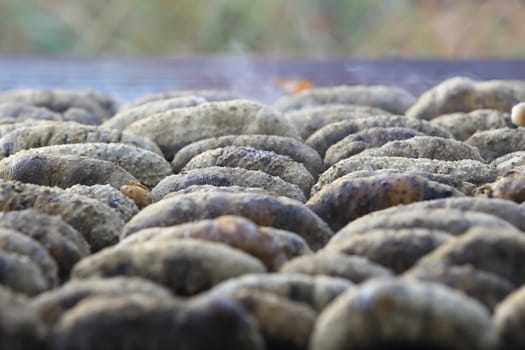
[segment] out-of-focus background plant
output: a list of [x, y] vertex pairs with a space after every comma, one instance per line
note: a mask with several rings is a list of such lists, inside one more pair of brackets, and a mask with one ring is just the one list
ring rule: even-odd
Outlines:
[[495, 56], [525, 56], [525, 1], [519, 0], [274, 0], [0, 0], [0, 53], [91, 54], [192, 55], [229, 54], [236, 50], [242, 50], [253, 54], [271, 56], [311, 56], [315, 57], [338, 56], [427, 56], [450, 57]]

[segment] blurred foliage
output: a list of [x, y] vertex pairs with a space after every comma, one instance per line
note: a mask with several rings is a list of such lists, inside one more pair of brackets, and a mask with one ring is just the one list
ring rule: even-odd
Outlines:
[[317, 57], [354, 55], [371, 57], [388, 55], [457, 57], [480, 56], [525, 56], [524, 0], [285, 0], [15, 0], [0, 0], [0, 53], [97, 54], [187, 55], [226, 54], [243, 52], [272, 56], [312, 56]]

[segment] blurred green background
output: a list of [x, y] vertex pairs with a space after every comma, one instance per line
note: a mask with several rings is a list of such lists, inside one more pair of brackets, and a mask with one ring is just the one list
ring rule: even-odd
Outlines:
[[525, 1], [510, 0], [252, 0], [5, 0], [0, 0], [0, 54], [88, 54], [163, 55], [177, 56], [192, 55], [221, 55], [247, 53], [265, 56], [301, 56], [316, 57], [353, 56], [369, 57], [386, 56], [453, 57], [512, 57], [525, 56]]

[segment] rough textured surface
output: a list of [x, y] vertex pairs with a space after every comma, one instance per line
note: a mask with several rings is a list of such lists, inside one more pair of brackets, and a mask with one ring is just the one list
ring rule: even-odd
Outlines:
[[375, 263], [383, 265], [397, 274], [404, 272], [411, 267], [421, 258], [443, 244], [451, 240], [452, 236], [444, 231], [435, 230], [420, 228], [398, 229], [397, 230], [381, 229], [371, 229], [364, 234], [354, 235], [350, 235], [342, 239], [332, 241], [323, 249], [330, 252], [338, 252], [350, 255], [364, 256], [369, 260]]
[[[419, 176], [429, 180], [453, 187], [460, 191], [466, 195], [472, 195], [477, 187], [472, 183], [461, 181], [450, 175], [444, 174], [438, 174], [425, 171], [405, 171], [397, 169], [381, 169], [377, 170], [362, 170], [354, 171], [343, 176], [348, 179], [353, 178], [366, 178], [378, 175], [398, 174], [403, 174], [409, 176]], [[311, 194], [312, 196], [322, 188], [321, 183], [317, 183], [312, 189]]]
[[76, 108], [85, 110], [94, 117], [93, 124], [99, 124], [104, 120], [110, 117], [116, 112], [117, 106], [116, 102], [110, 97], [99, 92], [91, 91], [75, 91], [58, 89], [50, 90], [21, 89], [0, 93], [0, 102], [12, 102], [21, 103], [38, 107], [44, 107], [55, 112], [63, 113], [72, 108]]
[[89, 243], [93, 251], [97, 251], [116, 242], [124, 223], [113, 210], [96, 200], [80, 195], [76, 195], [61, 189], [22, 183], [12, 181], [0, 180], [0, 208], [4, 211], [31, 208], [43, 213], [60, 216], [64, 221], [80, 232]]
[[158, 300], [141, 294], [124, 298], [101, 296], [86, 299], [64, 315], [52, 333], [51, 342], [53, 349], [62, 350], [76, 349], [85, 350], [101, 349], [101, 339], [105, 340], [103, 349], [153, 350], [174, 349], [224, 349], [263, 350], [264, 344], [254, 322], [249, 317], [240, 305], [226, 299], [197, 300], [188, 305], [182, 305], [172, 300]]
[[376, 148], [381, 146], [390, 141], [409, 139], [416, 136], [423, 136], [424, 134], [414, 129], [399, 127], [372, 127], [347, 136], [330, 147], [326, 152], [324, 159], [325, 167], [328, 167], [343, 159], [348, 158], [370, 148]]
[[6, 157], [21, 150], [54, 145], [86, 143], [121, 143], [128, 144], [151, 151], [160, 155], [162, 154], [158, 147], [150, 140], [140, 136], [136, 136], [117, 130], [88, 125], [84, 125], [72, 122], [48, 122], [35, 125], [17, 128], [0, 137], [0, 155]]
[[391, 272], [387, 269], [381, 266], [371, 262], [365, 258], [357, 256], [349, 256], [335, 252], [327, 252], [323, 251], [316, 254], [296, 258], [283, 265], [279, 272], [283, 274], [297, 274], [295, 273], [310, 275], [314, 276], [321, 275], [337, 277], [347, 279], [355, 283], [360, 283], [368, 279], [382, 277], [391, 276]]
[[306, 140], [306, 144], [313, 148], [323, 157], [329, 148], [346, 137], [352, 134], [375, 127], [382, 127], [386, 128], [395, 127], [399, 127], [413, 129], [427, 135], [448, 138], [452, 138], [452, 135], [444, 129], [427, 121], [401, 116], [391, 115], [393, 116], [378, 116], [361, 118], [328, 124], [314, 133]]
[[335, 231], [352, 221], [371, 212], [402, 204], [406, 204], [414, 202], [454, 196], [465, 196], [461, 192], [452, 187], [428, 180], [420, 176], [403, 174], [385, 174], [365, 178], [341, 177], [323, 188], [312, 196], [305, 205], [324, 220]]
[[403, 277], [410, 278], [415, 278], [419, 280], [424, 281], [439, 283], [460, 291], [483, 304], [492, 312], [497, 304], [513, 291], [515, 287], [511, 282], [504, 278], [495, 274], [477, 269], [469, 265], [463, 265], [461, 266], [447, 266], [416, 268], [407, 272]]
[[469, 112], [478, 109], [492, 109], [505, 112], [509, 112], [514, 104], [518, 103], [518, 95], [515, 90], [500, 81], [489, 81], [479, 82], [461, 77], [456, 77], [444, 81], [434, 87], [421, 95], [418, 101], [408, 110], [406, 114], [411, 117], [429, 120], [441, 115], [448, 113], [461, 112]]
[[139, 210], [136, 204], [128, 197], [120, 191], [109, 185], [94, 185], [90, 186], [80, 185], [76, 185], [66, 189], [67, 192], [83, 195], [97, 200], [111, 208], [117, 212], [122, 220], [125, 222], [129, 221]]
[[316, 88], [308, 90], [294, 95], [282, 97], [273, 105], [277, 108], [284, 111], [290, 111], [319, 105], [330, 104], [352, 104], [375, 107], [394, 113], [402, 114], [416, 101], [415, 97], [405, 90], [395, 87], [378, 85], [374, 86], [358, 85], [354, 86], [343, 86]]
[[25, 255], [21, 255], [10, 251], [0, 250], [0, 286], [5, 286], [19, 293], [30, 295], [35, 295], [44, 291], [49, 287], [43, 272], [36, 262], [35, 262]]
[[260, 331], [264, 338], [267, 349], [278, 350], [291, 350], [308, 349], [309, 339], [312, 332], [317, 314], [311, 307], [302, 303], [292, 301], [288, 299], [269, 293], [254, 291], [241, 290], [236, 292], [232, 292], [231, 298], [242, 306], [255, 320]]
[[20, 121], [14, 120], [10, 118], [8, 119], [2, 119], [2, 124], [0, 124], [0, 138], [7, 134], [16, 129], [21, 128], [34, 126], [41, 125], [41, 126], [46, 125], [57, 125], [57, 121], [53, 120], [33, 119], [33, 118]]
[[57, 264], [42, 245], [37, 241], [17, 231], [1, 227], [0, 230], [0, 251], [16, 254], [29, 258], [33, 263], [37, 265], [46, 281], [46, 289], [53, 288], [57, 286], [59, 280]]
[[385, 169], [396, 169], [402, 171], [420, 171], [453, 176], [457, 180], [465, 182], [470, 182], [474, 184], [481, 184], [491, 182], [498, 176], [495, 167], [478, 161], [468, 159], [456, 161], [447, 161], [422, 158], [386, 157], [363, 157], [358, 155], [342, 160], [332, 166], [320, 175], [317, 183], [313, 188], [313, 192], [326, 185], [345, 175], [356, 171], [365, 170], [371, 171]]
[[167, 194], [185, 189], [191, 186], [198, 185], [211, 185], [221, 187], [234, 185], [244, 187], [261, 188], [269, 192], [280, 196], [284, 196], [302, 202], [306, 201], [304, 194], [298, 186], [289, 183], [278, 177], [270, 175], [261, 171], [248, 170], [240, 168], [218, 167], [210, 167], [208, 168], [198, 169], [180, 174], [168, 176], [157, 184], [152, 190], [152, 194], [153, 202], [157, 202], [164, 198]]
[[51, 111], [46, 108], [29, 105], [21, 103], [11, 102], [4, 102], [0, 104], [0, 117], [4, 120], [8, 118], [12, 118], [12, 122], [17, 122], [29, 119], [44, 120], [48, 120], [63, 121], [63, 118], [61, 114]]
[[512, 170], [517, 167], [524, 166], [525, 164], [525, 151], [518, 151], [509, 153], [495, 159], [490, 163], [496, 167], [497, 171], [500, 176], [504, 175]]
[[308, 195], [314, 182], [314, 178], [302, 164], [293, 160], [292, 158], [269, 151], [259, 150], [251, 147], [235, 146], [224, 147], [206, 151], [192, 158], [184, 167], [181, 171], [186, 172], [197, 169], [216, 166], [238, 168], [243, 168], [249, 170], [261, 171], [273, 176], [276, 176], [288, 182], [299, 186], [305, 195]]
[[19, 350], [40, 349], [44, 342], [46, 331], [45, 327], [39, 319], [34, 309], [29, 306], [26, 299], [0, 286], [0, 349]]
[[416, 228], [420, 228], [443, 231], [456, 236], [461, 235], [473, 227], [484, 227], [497, 230], [511, 230], [521, 232], [506, 221], [501, 219], [496, 216], [479, 212], [464, 211], [457, 209], [416, 208], [409, 210], [402, 210], [380, 215], [371, 214], [360, 218], [348, 224], [334, 235], [329, 244], [340, 242], [346, 240], [349, 236], [364, 234], [376, 229], [384, 229], [395, 230]]
[[94, 296], [119, 296], [124, 297], [137, 294], [153, 297], [159, 300], [169, 300], [172, 296], [169, 290], [161, 286], [147, 280], [135, 277], [115, 277], [100, 279], [72, 280], [55, 289], [48, 291], [37, 296], [31, 300], [31, 306], [35, 308], [43, 321], [47, 324], [52, 325], [59, 321], [63, 314], [74, 307], [84, 299]]
[[282, 248], [288, 259], [291, 259], [299, 256], [312, 254], [311, 249], [303, 238], [297, 234], [289, 231], [278, 229], [271, 227], [267, 227], [259, 226], [259, 230], [273, 237], [276, 244]]
[[189, 194], [177, 196], [157, 202], [145, 208], [127, 223], [122, 232], [122, 237], [128, 236], [142, 229], [150, 227], [164, 227], [201, 219], [213, 218], [224, 215], [236, 215], [246, 217], [259, 226], [268, 226], [288, 230], [296, 233], [306, 240], [310, 247], [315, 250], [321, 248], [331, 236], [332, 232], [326, 223], [300, 202], [284, 197], [277, 197], [244, 193], [222, 193], [218, 192], [198, 193]]
[[132, 180], [137, 181], [132, 175], [119, 166], [111, 162], [100, 160], [94, 158], [72, 155], [47, 154], [38, 150], [18, 153], [0, 161], [0, 178], [7, 180], [13, 180], [45, 186], [67, 188], [77, 184], [84, 185], [108, 184], [117, 189]]
[[499, 198], [516, 202], [521, 203], [525, 201], [525, 165], [515, 167], [515, 168], [504, 175], [497, 178], [495, 182], [481, 186], [478, 190], [478, 195], [482, 196], [486, 196], [490, 198]]
[[477, 132], [467, 139], [464, 143], [478, 148], [481, 154], [486, 160], [491, 161], [506, 154], [525, 149], [525, 128], [519, 128], [515, 129], [507, 128], [501, 128], [499, 129], [481, 131]]
[[230, 186], [199, 185], [193, 185], [180, 190], [175, 192], [171, 192], [163, 197], [162, 199], [166, 199], [183, 194], [186, 194], [198, 192], [202, 193], [211, 192], [236, 193], [248, 193], [266, 195], [272, 195], [272, 193], [268, 191], [261, 188], [252, 187]]
[[525, 281], [525, 277], [523, 274], [523, 269], [525, 265], [525, 237], [522, 232], [514, 230], [499, 229], [478, 227], [467, 232], [463, 235], [441, 246], [420, 260], [414, 269], [436, 268], [450, 266], [471, 266], [482, 271], [488, 272], [505, 279], [517, 286], [523, 285]]
[[259, 259], [266, 267], [269, 271], [275, 271], [288, 259], [282, 247], [278, 245], [272, 236], [260, 230], [258, 226], [245, 218], [233, 216], [222, 216], [215, 219], [198, 221], [169, 227], [157, 227], [141, 230], [121, 241], [118, 245], [137, 244], [141, 244], [152, 241], [174, 241], [188, 238], [221, 243], [243, 251]]
[[201, 97], [193, 96], [182, 96], [167, 99], [148, 102], [137, 106], [125, 108], [121, 110], [111, 118], [102, 123], [102, 127], [124, 130], [129, 125], [134, 122], [147, 117], [151, 115], [168, 111], [172, 109], [182, 108], [195, 106], [207, 102], [207, 100]]
[[523, 332], [523, 328], [525, 324], [525, 287], [521, 287], [497, 306], [493, 320], [497, 332], [499, 337], [502, 349], [515, 350], [522, 349], [525, 345], [525, 337]]
[[369, 215], [387, 215], [404, 211], [409, 212], [416, 209], [437, 209], [439, 208], [478, 212], [484, 213], [496, 216], [510, 223], [521, 231], [525, 231], [525, 207], [507, 200], [466, 197], [456, 197], [413, 203], [408, 205], [391, 208], [376, 212]]
[[391, 141], [378, 148], [365, 150], [359, 154], [359, 156], [370, 157], [392, 156], [410, 158], [425, 158], [449, 161], [456, 161], [465, 159], [469, 159], [484, 162], [484, 160], [477, 149], [467, 145], [462, 142], [455, 140], [429, 136], [416, 136], [407, 140], [399, 140]]
[[454, 290], [435, 284], [389, 279], [368, 282], [343, 294], [319, 315], [312, 337], [310, 349], [315, 350], [356, 349], [381, 349], [385, 348], [410, 349], [454, 349], [458, 350], [483, 349], [496, 349], [497, 337], [491, 323], [490, 314], [482, 305]]
[[256, 259], [240, 251], [221, 244], [197, 240], [186, 239], [178, 241], [153, 241], [138, 245], [119, 245], [104, 250], [88, 257], [76, 264], [72, 272], [74, 278], [125, 276], [136, 276], [146, 278], [170, 288], [176, 295], [193, 295], [204, 291], [225, 280], [244, 274], [266, 272], [264, 266]]
[[310, 135], [322, 127], [330, 123], [377, 115], [390, 115], [391, 113], [379, 108], [369, 107], [369, 106], [346, 104], [327, 104], [325, 105], [302, 108], [298, 110], [293, 110], [285, 113], [285, 117], [295, 125], [303, 139], [307, 139]]
[[432, 123], [438, 125], [447, 130], [458, 140], [463, 141], [467, 139], [475, 133], [479, 131], [509, 127], [513, 127], [509, 114], [507, 113], [495, 110], [482, 109], [466, 113], [462, 112], [458, 113], [445, 114], [432, 119]]
[[189, 108], [177, 109], [153, 115], [133, 123], [124, 130], [130, 134], [150, 138], [159, 146], [167, 160], [171, 161], [176, 153], [183, 147], [193, 142], [206, 138], [236, 134], [261, 134], [287, 136], [300, 139], [295, 127], [277, 111], [263, 105], [246, 100], [235, 100], [223, 102], [212, 102]]
[[250, 291], [271, 293], [294, 301], [304, 303], [310, 306], [315, 310], [319, 312], [332, 302], [335, 298], [346, 290], [353, 287], [355, 285], [348, 280], [340, 278], [324, 276], [310, 276], [302, 274], [277, 274], [252, 274], [228, 280], [218, 285], [208, 293], [212, 295], [231, 295], [231, 293], [244, 290]]
[[221, 90], [171, 90], [143, 96], [131, 102], [126, 108], [130, 108], [140, 106], [150, 102], [166, 100], [174, 98], [178, 98], [182, 97], [187, 98], [200, 98], [210, 102], [215, 101], [221, 101], [234, 100], [240, 97], [231, 91]]
[[[76, 144], [70, 144], [41, 147], [35, 150], [47, 154], [56, 154], [73, 155], [89, 157], [111, 162], [120, 166], [148, 187], [152, 187], [165, 177], [172, 174], [171, 166], [163, 157], [155, 153], [139, 147], [130, 144], [116, 143], [80, 143]], [[34, 149], [28, 152], [34, 152]]]
[[268, 151], [287, 156], [298, 162], [303, 164], [315, 178], [323, 169], [322, 160], [317, 152], [299, 140], [289, 137], [270, 135], [228, 135], [219, 137], [209, 138], [194, 142], [184, 147], [176, 153], [172, 163], [174, 172], [179, 172], [193, 157], [206, 151], [222, 147], [232, 146], [254, 147], [252, 148]]
[[52, 216], [29, 208], [24, 210], [8, 211], [0, 213], [0, 227], [15, 230], [39, 242], [46, 249], [57, 264], [58, 268], [58, 273], [61, 281], [68, 279], [70, 271], [75, 263], [90, 253], [90, 249], [89, 245], [83, 236], [76, 230], [57, 216]]

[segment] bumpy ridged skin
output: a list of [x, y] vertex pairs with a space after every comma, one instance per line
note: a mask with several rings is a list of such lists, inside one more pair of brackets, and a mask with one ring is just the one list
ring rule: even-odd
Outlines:
[[525, 337], [523, 331], [523, 326], [525, 323], [525, 286], [523, 286], [510, 295], [497, 306], [495, 312], [493, 319], [494, 324], [500, 340], [500, 345], [502, 349], [515, 350], [523, 349], [525, 346]]
[[406, 204], [414, 202], [454, 196], [465, 196], [461, 192], [452, 187], [428, 180], [420, 176], [404, 174], [392, 174], [380, 175], [364, 178], [343, 177], [336, 180], [322, 189], [310, 198], [305, 205], [318, 215], [336, 231], [352, 221], [371, 212], [402, 204]]
[[329, 148], [346, 137], [352, 134], [375, 127], [382, 127], [386, 128], [393, 127], [399, 127], [413, 129], [427, 135], [448, 138], [452, 138], [452, 135], [444, 129], [427, 121], [411, 118], [404, 116], [390, 115], [392, 116], [378, 116], [361, 118], [334, 123], [328, 124], [314, 133], [306, 140], [306, 144], [313, 148], [323, 157]]
[[504, 175], [497, 178], [495, 182], [484, 185], [478, 188], [477, 195], [482, 196], [486, 196], [490, 198], [499, 198], [516, 202], [517, 203], [521, 203], [525, 201], [525, 166], [523, 165], [515, 168]]
[[504, 175], [515, 168], [525, 165], [525, 151], [518, 151], [509, 153], [493, 160], [491, 164], [495, 166], [500, 176]]
[[212, 192], [235, 193], [249, 193], [267, 195], [272, 195], [272, 193], [261, 188], [250, 187], [230, 186], [224, 186], [202, 185], [193, 185], [180, 190], [175, 192], [171, 192], [161, 199], [165, 199], [183, 194], [193, 193], [198, 192]]
[[99, 118], [88, 110], [81, 108], [71, 107], [67, 111], [63, 112], [62, 116], [65, 121], [71, 121], [83, 124], [94, 125], [99, 125], [101, 122], [100, 118]]
[[283, 111], [290, 111], [319, 105], [330, 104], [352, 104], [361, 105], [379, 108], [393, 113], [402, 114], [416, 101], [415, 97], [405, 90], [395, 87], [377, 85], [375, 86], [356, 85], [354, 86], [341, 86], [311, 89], [294, 95], [282, 97], [273, 105], [277, 108]]
[[19, 151], [27, 149], [54, 145], [88, 143], [119, 143], [130, 144], [153, 152], [162, 155], [158, 147], [150, 140], [146, 138], [125, 133], [118, 130], [110, 129], [89, 125], [84, 125], [72, 122], [46, 122], [35, 125], [17, 128], [11, 131], [0, 138], [0, 157], [6, 157]]
[[492, 109], [507, 112], [511, 110], [512, 106], [518, 102], [517, 94], [515, 90], [499, 81], [487, 81], [479, 82], [461, 77], [455, 77], [442, 82], [421, 95], [419, 99], [406, 113], [407, 116], [414, 117], [420, 119], [430, 120], [444, 114], [458, 112], [469, 112], [478, 109]]
[[442, 208], [430, 209], [426, 208], [422, 209], [402, 210], [382, 215], [370, 215], [364, 216], [350, 223], [337, 232], [330, 241], [328, 245], [337, 244], [355, 235], [361, 235], [376, 229], [391, 230], [395, 230], [419, 228], [442, 231], [455, 236], [460, 236], [473, 227], [484, 227], [496, 230], [514, 230], [519, 233], [520, 231], [508, 222], [493, 215], [480, 212], [468, 211], [464, 211], [457, 209], [446, 209]]
[[177, 241], [153, 241], [138, 245], [119, 245], [104, 250], [88, 257], [76, 264], [72, 272], [74, 278], [106, 277], [119, 276], [134, 276], [146, 278], [170, 288], [174, 294], [187, 296], [198, 294], [225, 280], [248, 273], [262, 273], [267, 271], [260, 261], [241, 251], [222, 244], [199, 240], [185, 239]]
[[452, 239], [451, 235], [443, 231], [417, 228], [394, 230], [382, 229], [371, 230], [363, 234], [350, 235], [343, 239], [329, 242], [324, 249], [329, 252], [338, 252], [354, 256], [363, 256], [375, 263], [380, 264], [388, 268], [397, 274], [401, 273], [413, 266], [419, 259], [436, 248]]
[[446, 198], [414, 203], [402, 206], [395, 207], [372, 213], [369, 217], [383, 215], [385, 216], [403, 211], [407, 213], [417, 209], [452, 209], [465, 211], [479, 212], [496, 216], [508, 222], [522, 231], [525, 231], [525, 207], [522, 206], [508, 200], [467, 197], [456, 197], [454, 198]]
[[478, 148], [481, 154], [487, 161], [491, 161], [506, 154], [525, 149], [525, 128], [519, 128], [515, 129], [507, 128], [502, 128], [500, 129], [489, 130], [477, 132], [465, 141], [466, 144]]
[[[397, 174], [404, 174], [412, 176], [420, 176], [429, 180], [453, 187], [460, 191], [466, 195], [472, 195], [477, 187], [472, 183], [461, 181], [450, 175], [432, 173], [425, 171], [405, 171], [397, 169], [381, 169], [377, 170], [362, 170], [354, 171], [345, 175], [345, 178], [364, 178], [378, 175]], [[311, 194], [312, 196], [322, 188], [318, 182], [312, 189]]]
[[492, 312], [498, 303], [514, 290], [515, 286], [508, 280], [498, 275], [477, 269], [469, 265], [462, 265], [460, 266], [444, 266], [417, 268], [408, 271], [403, 277], [423, 281], [438, 283], [460, 291], [483, 304]]
[[112, 116], [116, 111], [116, 102], [108, 96], [95, 91], [74, 91], [57, 89], [51, 90], [21, 89], [5, 92], [0, 95], [0, 102], [16, 102], [40, 107], [44, 107], [52, 111], [62, 113], [71, 108], [77, 108], [84, 109], [96, 118], [92, 124], [99, 124], [104, 120]]
[[477, 149], [467, 145], [462, 142], [455, 140], [429, 136], [416, 136], [407, 140], [401, 140], [391, 141], [378, 148], [365, 150], [358, 155], [363, 157], [392, 156], [410, 158], [425, 158], [438, 160], [453, 161], [468, 159], [484, 162], [484, 160]]
[[118, 241], [118, 236], [124, 224], [117, 213], [98, 201], [87, 197], [73, 194], [61, 189], [22, 183], [12, 181], [0, 180], [0, 208], [5, 211], [31, 208], [41, 212], [53, 215], [58, 215], [65, 221], [81, 233], [89, 243], [92, 251], [97, 251]]
[[37, 241], [15, 230], [0, 227], [0, 250], [8, 253], [12, 253], [24, 256], [28, 258], [39, 267], [46, 281], [46, 289], [55, 287], [58, 283], [58, 271], [57, 264], [42, 245]]
[[458, 140], [463, 141], [467, 139], [475, 133], [479, 131], [509, 127], [510, 128], [514, 127], [509, 114], [501, 111], [484, 109], [482, 110], [477, 110], [467, 113], [462, 112], [458, 113], [445, 114], [432, 119], [431, 123], [438, 125], [447, 130]]
[[390, 115], [391, 113], [379, 108], [369, 107], [369, 106], [346, 104], [330, 104], [304, 108], [285, 113], [285, 117], [295, 125], [303, 139], [307, 139], [310, 135], [322, 127], [330, 123], [359, 118], [378, 115]]
[[301, 202], [307, 202], [304, 194], [298, 186], [287, 182], [278, 177], [270, 175], [261, 171], [248, 170], [240, 168], [218, 167], [210, 167], [208, 168], [198, 169], [184, 173], [168, 176], [157, 184], [152, 190], [153, 203], [159, 201], [170, 193], [183, 190], [188, 187], [196, 185], [233, 186], [260, 188], [277, 195], [291, 198]]
[[[75, 155], [89, 157], [107, 161], [117, 164], [136, 178], [143, 184], [149, 187], [153, 187], [163, 178], [172, 174], [171, 166], [163, 157], [151, 151], [128, 144], [116, 143], [81, 143], [77, 144], [70, 144], [41, 147], [36, 150], [30, 150], [29, 152], [39, 151], [45, 154], [52, 154]], [[24, 150], [17, 153], [25, 152]]]
[[55, 260], [58, 266], [58, 273], [61, 281], [68, 279], [70, 271], [74, 264], [90, 253], [90, 249], [89, 245], [83, 236], [76, 230], [57, 216], [53, 216], [30, 209], [21, 210], [7, 211], [0, 213], [0, 227], [15, 230], [37, 241], [48, 251], [50, 256]]
[[74, 307], [84, 299], [95, 296], [121, 296], [123, 297], [136, 294], [149, 296], [161, 300], [168, 300], [173, 297], [171, 293], [168, 289], [144, 279], [133, 277], [116, 277], [114, 278], [76, 280], [72, 280], [55, 289], [42, 293], [31, 300], [31, 306], [35, 308], [44, 322], [50, 325], [54, 325], [61, 317], [66, 312]]
[[362, 157], [358, 155], [340, 161], [332, 166], [319, 176], [318, 181], [312, 189], [314, 193], [326, 185], [347, 174], [357, 171], [365, 170], [370, 171], [385, 169], [396, 169], [402, 171], [420, 171], [453, 176], [457, 180], [477, 184], [481, 184], [491, 182], [496, 178], [497, 174], [495, 167], [475, 160], [446, 161], [421, 158], [417, 159], [400, 157]]
[[281, 247], [289, 260], [299, 256], [312, 254], [313, 253], [308, 245], [304, 239], [298, 235], [290, 231], [278, 229], [271, 227], [267, 227], [259, 226], [259, 230], [264, 233], [269, 235], [273, 238], [277, 245]]
[[310, 190], [314, 183], [314, 178], [302, 164], [295, 161], [292, 158], [269, 151], [260, 150], [250, 147], [228, 146], [206, 151], [192, 158], [185, 166], [182, 171], [186, 172], [194, 170], [216, 166], [238, 168], [243, 168], [249, 170], [261, 171], [273, 176], [277, 176], [285, 181], [296, 185], [302, 190], [305, 195], [309, 194]]
[[22, 121], [28, 119], [43, 120], [47, 120], [64, 121], [63, 117], [58, 113], [53, 112], [45, 108], [39, 107], [34, 106], [21, 103], [11, 102], [0, 103], [0, 116], [2, 119], [9, 118], [13, 118], [13, 122], [17, 122]]
[[389, 141], [409, 139], [416, 136], [423, 136], [424, 134], [411, 128], [393, 127], [389, 128], [379, 127], [373, 127], [347, 136], [330, 147], [326, 152], [324, 159], [325, 168], [337, 163], [340, 160], [353, 156], [367, 149], [380, 147]]
[[480, 270], [494, 274], [508, 280], [516, 286], [520, 286], [524, 284], [525, 278], [523, 271], [525, 263], [525, 237], [522, 232], [515, 230], [495, 229], [478, 227], [470, 230], [461, 236], [441, 246], [420, 260], [413, 269], [417, 270], [420, 269], [468, 265]]
[[317, 320], [311, 340], [310, 349], [315, 350], [372, 349], [394, 348], [399, 349], [418, 349], [495, 350], [497, 345], [497, 336], [492, 326], [489, 311], [480, 304], [459, 292], [441, 285], [422, 282], [393, 279], [380, 279], [368, 282], [343, 294], [323, 311]]
[[268, 270], [275, 271], [288, 259], [283, 249], [272, 236], [262, 231], [254, 224], [245, 218], [233, 216], [223, 216], [216, 219], [204, 220], [178, 225], [167, 227], [157, 227], [141, 230], [121, 241], [118, 245], [139, 244], [152, 241], [158, 242], [175, 241], [189, 238], [194, 239], [215, 242], [227, 245], [240, 250], [257, 258], [265, 265]]
[[20, 295], [14, 293], [8, 289], [0, 286], [0, 349], [19, 350], [40, 349], [43, 344], [46, 333], [46, 329], [33, 308], [28, 305], [28, 301]]
[[130, 174], [122, 168], [114, 163], [93, 158], [73, 155], [46, 154], [38, 150], [18, 153], [11, 156], [0, 161], [0, 178], [7, 180], [13, 180], [45, 186], [67, 188], [77, 184], [84, 185], [108, 184], [118, 189], [122, 186], [127, 184], [131, 181], [138, 181]]
[[309, 339], [313, 329], [317, 315], [313, 309], [304, 303], [294, 302], [288, 299], [270, 293], [240, 290], [242, 291], [232, 292], [231, 299], [239, 303], [256, 321], [259, 330], [264, 337], [265, 343], [267, 349], [284, 349], [293, 350], [308, 349]]
[[175, 156], [172, 162], [174, 172], [179, 172], [193, 157], [206, 151], [221, 147], [232, 146], [245, 146], [267, 151], [272, 151], [278, 154], [288, 156], [298, 162], [303, 164], [314, 177], [317, 177], [319, 173], [323, 170], [322, 160], [317, 152], [302, 142], [289, 137], [270, 135], [229, 135], [220, 137], [204, 139], [190, 144], [182, 148]]
[[235, 100], [223, 102], [212, 102], [193, 107], [172, 110], [162, 113], [156, 114], [133, 123], [124, 130], [133, 135], [151, 138], [159, 147], [167, 160], [171, 161], [176, 153], [183, 147], [193, 142], [207, 138], [236, 134], [261, 134], [287, 136], [300, 140], [297, 130], [281, 113], [269, 107], [247, 100]]
[[105, 349], [150, 350], [181, 349], [204, 349], [217, 350], [221, 349], [262, 350], [266, 347], [254, 321], [239, 304], [230, 299], [220, 298], [194, 299], [186, 304], [182, 304], [173, 300], [160, 300], [142, 295], [135, 295], [127, 297], [100, 296], [86, 299], [64, 315], [53, 331], [50, 342], [53, 349], [60, 350], [101, 350], [101, 340]]
[[101, 126], [107, 128], [111, 128], [120, 130], [124, 130], [127, 126], [136, 121], [142, 119], [151, 115], [167, 111], [173, 109], [189, 107], [195, 106], [207, 102], [207, 100], [203, 98], [195, 96], [187, 96], [185, 97], [177, 97], [169, 99], [149, 102], [135, 107], [131, 107], [120, 110], [119, 112], [109, 119], [104, 122]]
[[206, 100], [210, 102], [215, 101], [223, 101], [239, 99], [239, 96], [230, 91], [220, 90], [172, 90], [170, 91], [166, 91], [154, 94], [147, 95], [139, 98], [131, 102], [126, 108], [131, 108], [143, 105], [147, 103], [175, 98], [179, 98], [183, 97], [188, 98], [201, 98]]
[[196, 220], [213, 218], [224, 215], [236, 215], [246, 217], [259, 226], [269, 226], [291, 231], [296, 233], [306, 240], [310, 247], [315, 250], [321, 248], [332, 235], [332, 231], [324, 221], [319, 218], [316, 214], [299, 202], [285, 197], [278, 197], [247, 193], [224, 193], [218, 192], [200, 193], [196, 192], [188, 194], [177, 196], [157, 202], [145, 208], [131, 219], [125, 226], [121, 237], [126, 237], [142, 229], [150, 227], [162, 227], [174, 225]]
[[349, 256], [335, 252], [329, 252], [323, 251], [313, 255], [303, 256], [292, 260], [283, 265], [279, 272], [285, 274], [295, 273], [315, 276], [321, 275], [337, 277], [347, 279], [355, 283], [360, 283], [370, 278], [387, 277], [392, 275], [389, 270], [362, 257], [356, 256]]
[[30, 118], [32, 119], [27, 119], [20, 121], [15, 121], [11, 119], [3, 119], [4, 123], [0, 124], [0, 138], [7, 134], [14, 130], [19, 128], [30, 127], [40, 125], [57, 125], [58, 122], [54, 120], [42, 120], [36, 119]]
[[111, 208], [117, 212], [121, 219], [125, 222], [129, 221], [139, 210], [133, 200], [124, 195], [122, 192], [109, 185], [94, 185], [90, 186], [80, 185], [76, 185], [66, 189], [66, 191], [77, 194], [89, 197], [97, 200]]
[[328, 305], [339, 295], [348, 289], [353, 288], [354, 284], [348, 280], [336, 277], [320, 276], [310, 276], [302, 274], [283, 274], [271, 273], [269, 274], [250, 274], [225, 281], [218, 285], [207, 293], [211, 295], [230, 295], [241, 290], [269, 293], [311, 306], [315, 311], [320, 312]]
[[9, 251], [1, 250], [0, 248], [0, 286], [5, 286], [17, 292], [31, 296], [40, 293], [49, 288], [44, 273], [38, 265], [38, 264], [26, 256]]

